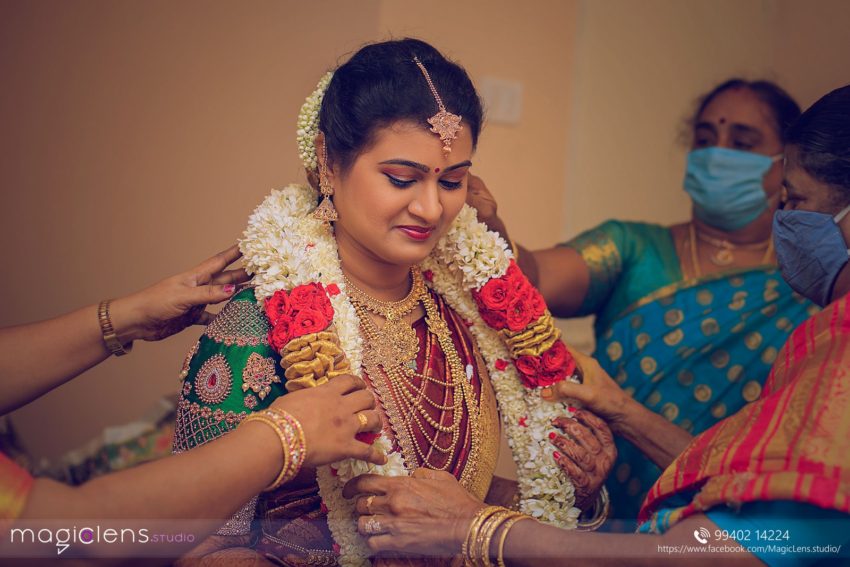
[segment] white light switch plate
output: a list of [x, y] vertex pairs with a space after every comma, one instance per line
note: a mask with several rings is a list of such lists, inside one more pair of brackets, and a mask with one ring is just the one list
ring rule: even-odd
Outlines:
[[480, 94], [484, 101], [487, 122], [509, 125], [516, 125], [521, 121], [522, 109], [523, 85], [518, 81], [509, 80], [485, 76], [480, 79], [477, 86]]

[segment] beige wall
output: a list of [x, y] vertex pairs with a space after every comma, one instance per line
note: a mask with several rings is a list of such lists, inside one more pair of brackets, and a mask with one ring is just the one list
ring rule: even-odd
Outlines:
[[[375, 36], [379, 2], [323, 2], [326, 10], [308, 2], [253, 1], [244, 3], [198, 0], [129, 2], [108, 0], [58, 1], [4, 2], [0, 8], [0, 172], [3, 191], [0, 237], [5, 244], [2, 325], [43, 318], [132, 290], [188, 267], [236, 241], [251, 210], [271, 188], [300, 178], [293, 125], [301, 102], [336, 58]], [[131, 356], [109, 361], [13, 415], [25, 440], [36, 454], [55, 455], [90, 438], [107, 423], [121, 423], [138, 416], [163, 394], [177, 391], [179, 367], [185, 352], [201, 331], [194, 329], [161, 344], [138, 344]]]
[[850, 83], [850, 34], [847, 29], [850, 24], [850, 3], [846, 0], [778, 0], [778, 13], [775, 46], [775, 60], [778, 73], [782, 81], [798, 99], [802, 106], [807, 107], [829, 91]]
[[[91, 0], [84, 2], [0, 3], [0, 76], [4, 85], [0, 110], [0, 169], [4, 191], [0, 235], [10, 244], [6, 263], [19, 277], [2, 279], [5, 304], [0, 323], [6, 325], [42, 318], [128, 291], [186, 267], [235, 241], [250, 211], [270, 188], [301, 179], [294, 141], [294, 122], [300, 104], [323, 71], [367, 41], [413, 34], [430, 41], [467, 66], [474, 78], [486, 75], [522, 81], [526, 92], [523, 122], [515, 127], [486, 127], [474, 165], [477, 173], [500, 181], [499, 194], [506, 216], [527, 241], [542, 245], [557, 238], [569, 107], [558, 95], [567, 88], [575, 2], [544, 1], [534, 16], [516, 22], [513, 2], [367, 2], [174, 2], [121, 3]], [[33, 453], [54, 456], [93, 437], [104, 425], [124, 422], [141, 414], [163, 394], [177, 392], [177, 373], [185, 351], [200, 331], [191, 330], [163, 344], [138, 344], [131, 357], [111, 360], [12, 416]], [[523, 205], [531, 187], [557, 204], [538, 214]], [[521, 165], [536, 162], [533, 172]]]
[[[471, 1], [261, 1], [116, 2], [109, 0], [0, 1], [0, 182], [3, 188], [0, 236], [7, 245], [0, 326], [43, 318], [131, 290], [186, 267], [233, 242], [251, 210], [269, 189], [301, 178], [292, 131], [298, 107], [323, 71], [365, 41], [412, 34], [430, 41], [466, 66], [475, 80], [485, 76], [521, 81], [524, 89], [523, 118], [517, 126], [487, 125], [473, 169], [488, 181], [516, 238], [530, 246], [544, 246], [612, 216], [670, 222], [686, 217], [688, 204], [680, 189], [685, 149], [676, 144], [679, 127], [697, 94], [732, 73], [780, 78], [806, 105], [829, 88], [850, 81], [847, 65], [850, 39], [841, 23], [850, 20], [850, 3], [841, 1], [766, 0], [683, 2], [677, 0]], [[148, 408], [160, 395], [176, 391], [178, 368], [198, 329], [161, 344], [140, 344], [130, 357], [112, 360], [13, 415], [27, 442], [38, 455], [55, 455], [90, 438], [105, 424], [125, 422]], [[570, 338], [586, 340], [586, 327], [578, 326]]]

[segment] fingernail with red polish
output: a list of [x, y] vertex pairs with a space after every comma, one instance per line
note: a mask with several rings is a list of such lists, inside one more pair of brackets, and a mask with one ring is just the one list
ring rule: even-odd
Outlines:
[[236, 287], [235, 284], [227, 284], [223, 286], [223, 288], [224, 292], [228, 294], [232, 294], [235, 290]]
[[556, 460], [560, 460], [561, 456], [561, 455], [558, 451], [554, 451], [553, 454], [554, 459]]
[[549, 434], [549, 438], [550, 440], [554, 440], [557, 436], [558, 435], [554, 432], [550, 432]]

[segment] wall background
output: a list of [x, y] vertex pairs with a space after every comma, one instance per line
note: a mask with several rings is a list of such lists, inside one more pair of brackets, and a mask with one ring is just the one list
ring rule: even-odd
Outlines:
[[[411, 35], [428, 40], [467, 67], [476, 83], [486, 76], [517, 81], [523, 86], [523, 111], [518, 125], [491, 124], [484, 130], [473, 170], [489, 183], [515, 239], [531, 247], [545, 247], [612, 217], [670, 223], [687, 217], [689, 205], [680, 187], [685, 151], [677, 136], [698, 95], [732, 74], [779, 80], [805, 107], [825, 92], [850, 81], [849, 3], [838, 0], [716, 0], [708, 4], [673, 0], [559, 0], [507, 1], [318, 0], [313, 2], [254, 0], [239, 4], [217, 1], [0, 0], [0, 188], [0, 239], [6, 242], [0, 326], [37, 320], [130, 291], [188, 267], [235, 241], [248, 215], [270, 188], [302, 179], [294, 138], [294, 121], [301, 103], [322, 73], [367, 41]], [[105, 425], [126, 422], [141, 414], [163, 395], [177, 392], [179, 365], [199, 328], [160, 344], [138, 344], [131, 357], [110, 360], [11, 416], [32, 453], [55, 457], [95, 436]], [[585, 348], [591, 347], [586, 320], [564, 324], [568, 339]]]

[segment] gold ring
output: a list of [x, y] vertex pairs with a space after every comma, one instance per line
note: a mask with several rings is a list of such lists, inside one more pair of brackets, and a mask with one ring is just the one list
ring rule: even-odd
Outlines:
[[382, 534], [383, 530], [380, 522], [373, 516], [369, 518], [366, 522], [364, 526], [364, 530], [367, 534], [371, 535], [375, 535]]
[[373, 501], [375, 497], [375, 495], [371, 495], [367, 497], [365, 501], [365, 505], [367, 513], [371, 515], [372, 514], [371, 507]]
[[367, 416], [363, 413], [359, 412], [355, 415], [357, 415], [360, 425], [360, 426], [359, 430], [362, 431], [366, 429], [368, 425], [368, 420]]

